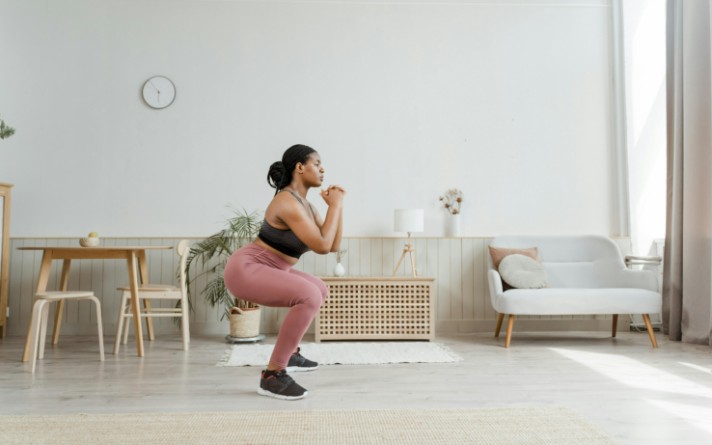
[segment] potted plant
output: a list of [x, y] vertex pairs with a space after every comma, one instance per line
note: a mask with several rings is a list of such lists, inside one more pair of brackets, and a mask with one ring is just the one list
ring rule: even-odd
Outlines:
[[192, 297], [190, 291], [190, 284], [200, 277], [206, 276], [208, 281], [204, 289], [199, 292], [212, 307], [223, 306], [225, 310], [220, 320], [226, 316], [230, 317], [230, 336], [237, 338], [256, 337], [259, 333], [260, 309], [258, 305], [232, 296], [225, 287], [223, 273], [226, 262], [234, 251], [254, 240], [261, 226], [262, 217], [258, 211], [250, 213], [244, 210], [235, 211], [235, 215], [229, 218], [226, 222], [227, 227], [195, 244], [191, 248], [186, 264], [185, 270], [187, 279], [189, 299], [192, 306]]

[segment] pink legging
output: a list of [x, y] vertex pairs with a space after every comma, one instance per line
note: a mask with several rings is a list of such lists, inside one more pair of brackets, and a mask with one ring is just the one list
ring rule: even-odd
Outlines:
[[321, 280], [304, 272], [292, 269], [292, 265], [276, 254], [256, 244], [252, 243], [234, 252], [228, 260], [224, 272], [225, 285], [233, 296], [262, 305], [270, 307], [291, 307], [280, 329], [270, 362], [283, 368], [287, 366], [289, 358], [295, 352], [305, 333], [327, 296], [327, 288]]

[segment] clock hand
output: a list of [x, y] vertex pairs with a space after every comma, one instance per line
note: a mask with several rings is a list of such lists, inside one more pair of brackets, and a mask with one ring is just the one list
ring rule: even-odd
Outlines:
[[149, 84], [160, 94], [160, 90], [149, 80]]

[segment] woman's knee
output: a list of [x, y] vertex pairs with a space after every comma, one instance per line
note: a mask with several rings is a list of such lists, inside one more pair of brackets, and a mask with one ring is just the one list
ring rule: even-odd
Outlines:
[[317, 289], [320, 296], [321, 304], [325, 302], [328, 295], [328, 289], [324, 282], [319, 278], [309, 274], [293, 269], [289, 272], [304, 279], [308, 283], [312, 285]]
[[302, 305], [315, 313], [319, 310], [323, 301], [323, 297], [321, 291], [316, 285], [310, 283], [298, 289], [294, 289], [297, 296], [295, 298], [294, 305]]

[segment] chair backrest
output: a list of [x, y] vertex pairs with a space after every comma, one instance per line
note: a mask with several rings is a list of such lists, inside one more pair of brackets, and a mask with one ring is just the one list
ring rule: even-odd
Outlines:
[[179, 242], [176, 247], [176, 252], [180, 258], [179, 266], [180, 286], [183, 292], [187, 292], [187, 281], [185, 271], [187, 260], [190, 250], [192, 243], [188, 240], [183, 239]]
[[547, 272], [548, 287], [559, 288], [572, 288], [585, 287], [589, 288], [616, 287], [620, 284], [621, 271], [625, 270], [625, 265], [620, 251], [615, 243], [606, 237], [593, 235], [584, 235], [580, 236], [505, 236], [494, 238], [490, 245], [494, 247], [526, 248], [533, 247], [538, 247], [540, 260]]

